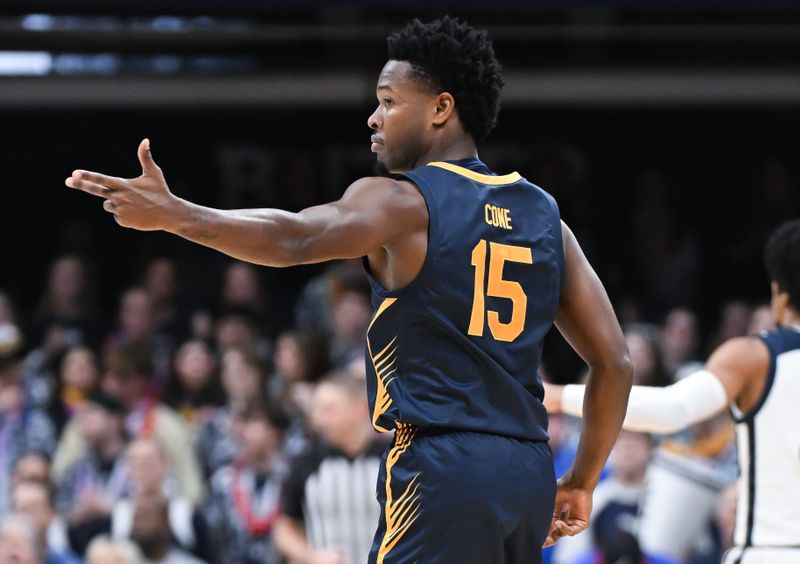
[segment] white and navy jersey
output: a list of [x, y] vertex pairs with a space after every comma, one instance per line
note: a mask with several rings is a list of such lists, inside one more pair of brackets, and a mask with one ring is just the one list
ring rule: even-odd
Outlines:
[[763, 393], [756, 405], [745, 414], [733, 407], [739, 451], [740, 477], [736, 525], [734, 540], [742, 548], [753, 547], [800, 547], [800, 409], [797, 404], [800, 399], [800, 327], [783, 327], [758, 335], [769, 349], [770, 363]]

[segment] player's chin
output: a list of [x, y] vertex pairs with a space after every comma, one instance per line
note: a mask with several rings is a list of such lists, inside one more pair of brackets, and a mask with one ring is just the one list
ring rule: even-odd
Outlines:
[[393, 174], [390, 165], [386, 161], [381, 155], [377, 155], [374, 170], [376, 176], [390, 176]]

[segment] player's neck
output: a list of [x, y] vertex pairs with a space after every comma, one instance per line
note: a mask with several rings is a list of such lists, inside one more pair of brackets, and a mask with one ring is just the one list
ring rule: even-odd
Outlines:
[[458, 137], [460, 138], [443, 140], [439, 143], [434, 143], [417, 161], [414, 168], [426, 165], [431, 162], [458, 160], [469, 158], [477, 158], [478, 154], [477, 147], [471, 138], [462, 135]]

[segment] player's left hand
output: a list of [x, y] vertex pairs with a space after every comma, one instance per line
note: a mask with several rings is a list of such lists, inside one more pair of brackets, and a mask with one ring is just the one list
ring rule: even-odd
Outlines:
[[122, 226], [146, 231], [164, 229], [169, 225], [171, 216], [179, 201], [170, 191], [163, 174], [152, 158], [149, 139], [144, 139], [139, 145], [137, 153], [142, 169], [142, 175], [136, 178], [126, 179], [84, 170], [75, 170], [65, 183], [68, 187], [81, 190], [104, 199], [103, 208], [114, 215], [115, 220]]
[[567, 536], [573, 536], [588, 528], [592, 506], [592, 490], [576, 487], [563, 478], [559, 481], [555, 505], [549, 533], [543, 547], [553, 546], [560, 538]]

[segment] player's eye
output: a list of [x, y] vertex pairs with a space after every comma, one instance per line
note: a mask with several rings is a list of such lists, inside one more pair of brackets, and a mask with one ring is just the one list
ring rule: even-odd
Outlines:
[[394, 103], [392, 99], [387, 97], [383, 99], [383, 102], [385, 106], [388, 106]]

